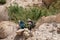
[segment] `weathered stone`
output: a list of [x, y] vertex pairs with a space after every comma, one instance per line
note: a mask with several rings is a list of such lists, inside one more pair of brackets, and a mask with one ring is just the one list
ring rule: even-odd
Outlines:
[[[60, 23], [56, 23], [57, 27], [55, 27], [53, 22], [51, 23], [44, 23], [39, 26], [34, 32], [33, 30], [34, 34], [33, 32], [33, 37], [28, 38], [27, 40], [33, 40], [31, 39], [36, 40], [60, 40], [60, 37], [59, 39], [60, 35], [60, 34], [57, 33], [57, 30], [60, 32], [60, 29], [58, 29], [56, 28], [60, 27]], [[51, 31], [51, 32], [50, 33], [50, 31]]]
[[0, 23], [0, 38], [6, 38], [13, 33], [17, 31], [17, 25], [15, 23], [8, 21], [4, 21]]
[[44, 17], [46, 16], [44, 16], [39, 19], [36, 24], [36, 27], [39, 27], [41, 24], [46, 23], [56, 22], [57, 20], [56, 21], [56, 16], [54, 15], [50, 16]]
[[57, 15], [56, 16], [56, 20], [55, 18], [56, 22], [60, 23], [60, 14], [59, 14]]
[[5, 21], [9, 20], [8, 12], [6, 7], [4, 6], [0, 6], [0, 10], [1, 8], [0, 13], [0, 23], [1, 21]]
[[6, 7], [10, 6], [10, 4], [14, 5], [14, 3], [16, 3], [20, 6], [24, 7], [24, 8], [29, 6], [33, 6], [33, 4], [39, 4], [36, 6], [41, 6], [42, 2], [42, 0], [33, 0], [35, 1], [31, 0], [7, 0], [6, 6], [8, 6]]
[[24, 28], [26, 29], [19, 29], [16, 33], [18, 34], [16, 35], [23, 36], [26, 38], [28, 38], [32, 36], [32, 32], [31, 34], [30, 30], [27, 29], [29, 28]]
[[23, 34], [24, 30], [25, 29], [20, 29], [16, 31], [17, 35], [21, 36]]

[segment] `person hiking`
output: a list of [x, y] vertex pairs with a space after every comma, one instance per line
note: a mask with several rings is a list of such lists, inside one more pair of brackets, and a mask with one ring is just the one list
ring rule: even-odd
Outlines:
[[28, 19], [28, 24], [27, 22], [28, 26], [29, 31], [30, 30], [35, 27], [35, 26], [34, 22], [30, 19]]
[[24, 22], [19, 20], [19, 25], [21, 29], [24, 29], [25, 27], [25, 23]]

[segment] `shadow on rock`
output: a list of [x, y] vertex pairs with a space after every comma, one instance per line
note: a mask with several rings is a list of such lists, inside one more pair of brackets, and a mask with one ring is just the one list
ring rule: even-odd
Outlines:
[[24, 40], [26, 39], [22, 36], [20, 36], [16, 35], [14, 39], [15, 40]]

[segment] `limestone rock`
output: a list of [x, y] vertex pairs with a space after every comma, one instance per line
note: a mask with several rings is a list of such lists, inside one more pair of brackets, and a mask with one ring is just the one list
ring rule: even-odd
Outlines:
[[42, 24], [45, 23], [49, 23], [57, 21], [56, 19], [56, 15], [51, 15], [53, 16], [48, 16], [46, 17], [44, 16], [39, 19], [36, 24], [36, 27], [38, 27]]
[[60, 13], [56, 15], [56, 20], [55, 18], [56, 22], [60, 23]]
[[44, 23], [48, 23], [55, 22], [60, 23], [60, 13], [56, 15], [47, 16], [47, 17], [44, 16], [39, 19], [36, 24], [36, 27], [38, 27], [42, 24]]
[[12, 34], [13, 33], [17, 31], [17, 25], [15, 23], [8, 21], [4, 21], [0, 23], [0, 38], [5, 38]]
[[[28, 38], [27, 40], [60, 40], [60, 33], [57, 33], [60, 32], [60, 23], [53, 23], [53, 22], [52, 23], [44, 23], [40, 25], [37, 29], [35, 29], [34, 33], [33, 33], [33, 37]], [[56, 24], [54, 25], [54, 24]], [[55, 25], [57, 25], [55, 26]], [[57, 32], [57, 31], [59, 31]]]
[[9, 18], [7, 8], [4, 6], [0, 6], [0, 10], [1, 8], [0, 13], [0, 21], [7, 21]]
[[6, 6], [9, 7], [11, 3], [13, 6], [15, 2], [16, 3], [20, 6], [24, 7], [24, 8], [28, 6], [33, 6], [35, 4], [39, 4], [36, 6], [41, 6], [42, 2], [42, 0], [7, 0]]
[[31, 34], [30, 30], [27, 29], [29, 28], [24, 28], [26, 29], [19, 29], [16, 33], [18, 34], [16, 35], [22, 36], [22, 35], [26, 38], [30, 37], [31, 35], [32, 37], [32, 32]]
[[23, 35], [27, 38], [31, 36], [30, 30], [29, 30], [26, 28], [23, 33]]
[[23, 34], [24, 30], [25, 29], [20, 29], [16, 31], [16, 34], [20, 36], [21, 35]]

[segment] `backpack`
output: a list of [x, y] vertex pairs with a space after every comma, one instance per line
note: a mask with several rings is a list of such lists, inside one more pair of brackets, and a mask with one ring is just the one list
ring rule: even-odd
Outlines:
[[21, 29], [24, 29], [25, 25], [26, 24], [22, 21], [20, 21], [19, 25]]

